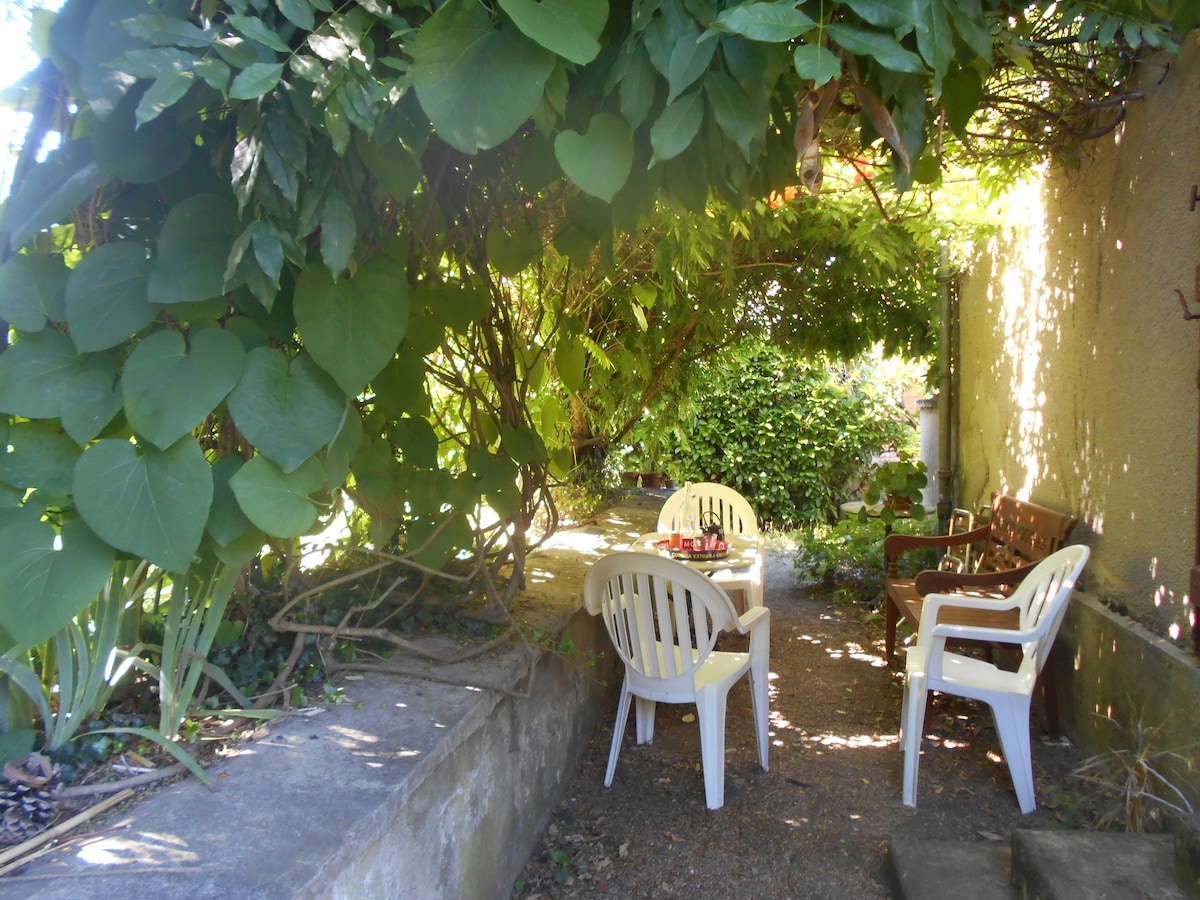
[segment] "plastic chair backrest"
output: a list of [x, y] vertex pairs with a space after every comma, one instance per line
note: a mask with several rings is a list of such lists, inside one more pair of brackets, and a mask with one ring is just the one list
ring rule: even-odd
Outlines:
[[1023, 657], [1019, 671], [1036, 675], [1044, 664], [1066, 613], [1070, 597], [1090, 554], [1090, 550], [1082, 544], [1061, 549], [1038, 564], [1019, 586], [1012, 598], [1017, 601], [1020, 612], [1020, 631], [1028, 635], [1022, 645]]
[[734, 629], [737, 616], [729, 597], [707, 577], [676, 561], [629, 551], [610, 555], [594, 562], [585, 579], [584, 598], [589, 613], [602, 615], [614, 646], [623, 663], [644, 677], [665, 682], [686, 681], [686, 688], [691, 689], [691, 677], [713, 650], [719, 631]]
[[[759, 530], [755, 512], [747, 500], [735, 489], [713, 482], [701, 482], [690, 485], [698, 504], [698, 521], [708, 525], [711, 520], [709, 513], [716, 513], [726, 533], [753, 537], [758, 535]], [[686, 499], [686, 488], [679, 488], [663, 505], [658, 522], [658, 531], [668, 533], [675, 531], [679, 511]]]

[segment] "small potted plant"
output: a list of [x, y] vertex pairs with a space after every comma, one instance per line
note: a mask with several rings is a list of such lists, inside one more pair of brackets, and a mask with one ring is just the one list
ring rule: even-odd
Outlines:
[[927, 466], [924, 462], [900, 459], [883, 463], [876, 468], [864, 492], [864, 500], [868, 507], [882, 503], [880, 517], [886, 525], [891, 525], [897, 517], [907, 516], [920, 521], [925, 517], [926, 511], [921, 503], [923, 490], [928, 484]]

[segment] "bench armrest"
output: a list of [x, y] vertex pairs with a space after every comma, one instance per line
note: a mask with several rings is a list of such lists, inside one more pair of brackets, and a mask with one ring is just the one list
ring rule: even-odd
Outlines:
[[887, 560], [895, 559], [904, 553], [912, 550], [924, 548], [945, 548], [964, 545], [986, 540], [989, 533], [989, 525], [952, 535], [933, 536], [901, 534], [889, 534], [884, 541], [884, 553]]
[[999, 572], [983, 573], [959, 573], [933, 570], [929, 570], [919, 573], [915, 580], [915, 587], [919, 595], [923, 597], [931, 593], [946, 593], [950, 592], [1007, 588], [1012, 591], [1035, 568], [1036, 564], [1031, 564], [1024, 566]]

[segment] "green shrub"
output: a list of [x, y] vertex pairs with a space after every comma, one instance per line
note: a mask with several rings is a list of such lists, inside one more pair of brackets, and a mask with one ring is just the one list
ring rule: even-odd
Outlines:
[[896, 403], [899, 385], [881, 381], [877, 360], [843, 365], [794, 358], [778, 348], [753, 342], [737, 346], [689, 377], [689, 386], [681, 395], [667, 397], [636, 426], [631, 436], [642, 447], [653, 447], [675, 481], [714, 481], [736, 488], [751, 501], [762, 523], [781, 529], [834, 520], [839, 505], [863, 484], [873, 458], [887, 448], [908, 446], [915, 437], [913, 428]]
[[[794, 563], [795, 568], [802, 579], [823, 584], [834, 591], [835, 597], [841, 600], [867, 602], [874, 600], [884, 589], [884, 561], [883, 548], [884, 528], [880, 520], [875, 519], [864, 523], [856, 517], [840, 521], [833, 525], [819, 525], [797, 534], [798, 548]], [[921, 570], [935, 568], [938, 560], [934, 550], [906, 552], [901, 559], [902, 575], [910, 576]], [[922, 521], [900, 519], [896, 521], [892, 530], [897, 533], [916, 534], [929, 533], [933, 518]]]

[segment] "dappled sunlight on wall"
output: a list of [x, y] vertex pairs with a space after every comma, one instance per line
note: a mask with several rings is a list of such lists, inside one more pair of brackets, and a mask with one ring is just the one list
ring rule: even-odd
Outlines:
[[1034, 488], [1045, 476], [1046, 465], [1042, 451], [1045, 424], [1042, 412], [1047, 396], [1041, 385], [1044, 367], [1050, 365], [1045, 345], [1055, 328], [1053, 312], [1045, 300], [1045, 258], [1035, 250], [1045, 243], [1045, 214], [1042, 208], [1039, 181], [1021, 185], [1014, 198], [1011, 214], [1020, 215], [1025, 231], [1016, 265], [1006, 265], [999, 272], [999, 316], [997, 324], [1001, 334], [1004, 353], [997, 361], [997, 373], [1008, 380], [1008, 392], [1017, 414], [1007, 440], [1007, 449], [1018, 464], [1017, 470], [1009, 473], [1012, 482], [1004, 485], [1004, 491], [1021, 499], [1031, 499]]
[[965, 506], [986, 506], [991, 490], [999, 490], [1021, 499], [1033, 499], [1043, 483], [1056, 478], [1045, 448], [1058, 443], [1059, 436], [1047, 430], [1047, 382], [1056, 368], [1056, 353], [1062, 343], [1061, 318], [1071, 300], [1072, 278], [1061, 284], [1056, 273], [1047, 271], [1047, 258], [1042, 249], [1046, 243], [1047, 225], [1042, 180], [1032, 180], [1017, 187], [1009, 198], [1004, 230], [986, 249], [986, 260], [977, 259], [973, 266], [990, 266], [984, 308], [964, 306], [964, 355], [963, 376], [965, 425], [979, 434], [981, 458], [970, 460], [984, 476], [975, 481], [967, 472]]
[[1175, 290], [1180, 287], [1193, 302], [1194, 269], [1200, 261], [1200, 210], [1189, 210], [1189, 192], [1196, 179], [1195, 154], [1179, 151], [1200, 144], [1200, 106], [1192, 100], [1200, 65], [1200, 41], [1187, 58], [1146, 80], [1146, 102], [1131, 106], [1125, 125], [1094, 145], [1078, 168], [1049, 172], [1018, 187], [1006, 198], [1007, 214], [994, 238], [966, 261], [960, 295], [959, 489], [955, 504], [977, 510], [997, 490], [1074, 514], [1080, 522], [1070, 540], [1090, 544], [1095, 552], [1085, 577], [1084, 590], [1113, 599], [1159, 635], [1174, 637], [1189, 627], [1188, 574], [1195, 555], [1197, 368], [1200, 364], [1200, 323], [1183, 320]]

